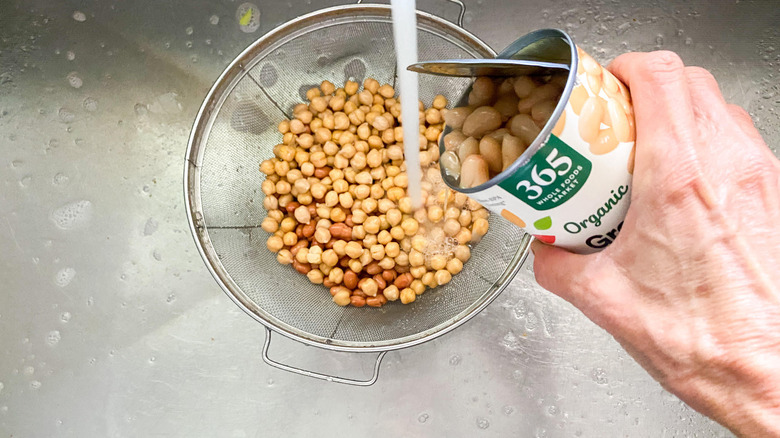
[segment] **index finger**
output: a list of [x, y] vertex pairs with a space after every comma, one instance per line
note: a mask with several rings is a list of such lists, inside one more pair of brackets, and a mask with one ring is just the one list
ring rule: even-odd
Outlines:
[[[692, 135], [695, 125], [693, 109], [682, 60], [674, 53], [667, 50], [645, 53], [628, 53], [619, 56], [611, 62], [607, 68], [630, 89], [636, 120], [638, 142], [643, 143], [642, 137], [649, 139], [657, 135], [674, 137], [667, 139], [676, 143], [693, 141]], [[650, 143], [658, 143], [657, 139]]]

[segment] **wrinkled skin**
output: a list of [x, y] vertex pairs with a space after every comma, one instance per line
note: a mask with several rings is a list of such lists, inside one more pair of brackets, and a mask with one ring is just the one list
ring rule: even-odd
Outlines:
[[685, 67], [678, 56], [670, 52], [628, 53], [615, 59], [609, 69], [631, 89], [637, 126], [635, 169], [630, 206], [620, 235], [611, 246], [596, 254], [578, 255], [534, 241], [535, 275], [540, 285], [572, 303], [610, 334], [665, 388], [700, 412], [709, 416], [743, 437], [780, 437], [780, 163], [766, 145], [745, 110], [725, 102], [712, 75], [701, 67]]

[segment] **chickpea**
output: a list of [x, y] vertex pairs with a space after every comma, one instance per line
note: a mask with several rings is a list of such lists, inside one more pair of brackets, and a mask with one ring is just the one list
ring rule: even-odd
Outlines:
[[470, 259], [471, 253], [470, 248], [464, 244], [460, 244], [455, 248], [454, 253], [455, 258], [459, 260], [464, 263]]
[[389, 271], [395, 268], [396, 263], [395, 262], [392, 258], [386, 256], [383, 259], [379, 261], [378, 266], [387, 271]]
[[299, 205], [294, 211], [294, 216], [298, 223], [307, 224], [311, 221], [311, 214], [308, 208], [304, 205]]
[[394, 257], [394, 260], [397, 266], [404, 267], [406, 267], [410, 265], [409, 261], [408, 254], [404, 252], [400, 252], [398, 256]]
[[339, 284], [343, 282], [344, 275], [344, 271], [339, 267], [333, 267], [330, 271], [328, 275], [328, 279], [334, 283]]
[[361, 204], [361, 208], [365, 213], [369, 213], [369, 214], [375, 211], [378, 206], [378, 202], [373, 198], [369, 197], [369, 198], [364, 199]]
[[332, 297], [333, 302], [342, 307], [349, 305], [352, 301], [350, 295], [350, 290], [342, 287], [340, 287]]
[[321, 206], [323, 207], [317, 207], [316, 212], [317, 216], [321, 218], [327, 219], [330, 218], [330, 214], [331, 208], [326, 206]]
[[330, 215], [330, 219], [334, 222], [344, 222], [346, 219], [346, 214], [343, 209], [342, 209], [338, 207], [335, 207], [331, 209]]
[[335, 241], [333, 245], [333, 249], [337, 256], [342, 257], [346, 255], [346, 249], [347, 241], [343, 240], [339, 240]]
[[353, 227], [352, 232], [352, 238], [360, 240], [365, 238], [367, 234], [365, 230], [363, 225], [357, 225]]
[[400, 247], [398, 243], [394, 241], [389, 241], [385, 246], [385, 253], [387, 257], [396, 258], [400, 253]]
[[327, 227], [323, 227], [321, 228], [317, 228], [314, 234], [314, 238], [317, 242], [322, 243], [327, 243], [331, 238], [331, 234]]
[[365, 295], [372, 297], [376, 296], [378, 292], [378, 285], [376, 281], [372, 278], [364, 278], [358, 283], [358, 287], [362, 290]]
[[415, 267], [411, 267], [409, 271], [413, 278], [417, 279], [421, 279], [423, 275], [427, 272], [427, 268], [424, 266], [419, 266]]
[[394, 240], [400, 240], [404, 238], [406, 234], [404, 230], [401, 226], [395, 226], [390, 229], [390, 233]]
[[447, 259], [444, 255], [438, 254], [437, 254], [430, 258], [430, 267], [435, 270], [439, 270], [444, 269], [447, 265]]
[[397, 187], [393, 187], [388, 190], [387, 191], [387, 198], [390, 200], [395, 202], [400, 200], [401, 198], [405, 196], [405, 191], [403, 188]]
[[366, 154], [363, 152], [357, 152], [350, 161], [350, 165], [357, 170], [363, 170], [366, 166]]
[[274, 235], [274, 236], [269, 237], [266, 243], [267, 248], [271, 251], [275, 253], [276, 253], [281, 250], [284, 246], [284, 244], [282, 238], [278, 236]]
[[285, 246], [292, 246], [296, 244], [298, 240], [298, 237], [295, 232], [289, 231], [291, 232], [284, 233], [282, 239]]
[[277, 260], [280, 264], [287, 265], [291, 264], [293, 260], [293, 257], [289, 249], [281, 249], [277, 254]]
[[316, 284], [322, 284], [324, 279], [324, 277], [323, 272], [318, 269], [311, 269], [306, 275], [311, 283]]
[[[372, 199], [376, 200], [378, 199], [382, 199], [385, 194], [385, 193], [384, 189], [380, 186], [382, 185], [378, 183], [377, 184], [373, 184], [370, 188], [370, 195]], [[374, 170], [378, 170], [380, 169], [376, 169]]]
[[297, 225], [297, 224], [296, 220], [290, 217], [286, 217], [281, 221], [280, 228], [281, 232], [286, 232], [293, 231]]
[[414, 291], [416, 295], [419, 295], [423, 294], [426, 288], [421, 279], [417, 279], [412, 281], [409, 287]]
[[371, 149], [367, 155], [367, 165], [372, 168], [376, 168], [382, 165], [383, 158], [383, 154], [377, 149]]
[[436, 223], [442, 220], [444, 213], [443, 208], [438, 205], [433, 205], [427, 208], [427, 217], [431, 222]]
[[279, 228], [279, 224], [277, 221], [270, 217], [266, 217], [262, 222], [261, 224], [261, 228], [265, 231], [271, 233], [272, 233], [276, 232]]
[[291, 133], [296, 135], [304, 132], [305, 131], [305, 127], [304, 123], [300, 120], [296, 118], [296, 119], [291, 120], [289, 123], [289, 132], [288, 132], [284, 134], [286, 135]]
[[461, 226], [465, 227], [471, 224], [472, 220], [472, 216], [471, 211], [467, 210], [462, 210], [459, 215], [458, 220]]
[[399, 288], [394, 285], [388, 285], [382, 292], [382, 293], [388, 301], [395, 301], [399, 299], [400, 293]]
[[385, 256], [385, 252], [384, 247], [383, 245], [376, 243], [378, 244], [371, 245], [370, 250], [371, 256], [373, 259], [378, 261], [383, 259]]
[[466, 227], [462, 227], [460, 231], [454, 236], [456, 240], [460, 243], [467, 243], [472, 241], [472, 232]]
[[358, 242], [351, 241], [346, 244], [345, 251], [346, 255], [353, 259], [359, 258], [362, 254], [363, 250], [362, 246]]
[[350, 209], [352, 206], [354, 201], [351, 194], [347, 192], [339, 194], [339, 202], [342, 207], [346, 209]]
[[471, 231], [474, 239], [480, 240], [487, 232], [489, 228], [489, 224], [487, 220], [483, 218], [479, 218], [474, 220]]
[[418, 232], [419, 226], [418, 222], [411, 218], [409, 218], [402, 221], [401, 226], [407, 236], [412, 236]]
[[263, 206], [268, 210], [276, 210], [279, 206], [278, 200], [276, 197], [272, 196], [267, 196], [263, 201]]
[[318, 246], [312, 246], [309, 250], [306, 256], [306, 262], [312, 264], [319, 264], [323, 261], [321, 259], [322, 253], [322, 249]]
[[365, 220], [364, 224], [364, 228], [366, 233], [375, 234], [379, 232], [380, 228], [380, 219], [376, 216], [370, 216]]
[[460, 231], [461, 227], [459, 222], [455, 219], [449, 219], [446, 220], [444, 224], [443, 229], [446, 235], [452, 237], [456, 235]]
[[309, 248], [305, 246], [300, 248], [294, 256], [296, 261], [300, 263], [308, 263], [307, 260]]
[[278, 222], [282, 222], [281, 221], [284, 217], [284, 213], [277, 209], [272, 209], [268, 211], [268, 217]]
[[432, 104], [433, 108], [440, 110], [446, 108], [447, 104], [448, 103], [446, 98], [442, 95], [436, 95], [433, 100]]
[[414, 249], [409, 253], [409, 262], [412, 267], [417, 267], [425, 265], [425, 257], [421, 251]]
[[287, 205], [293, 202], [293, 197], [290, 193], [283, 195], [278, 198], [278, 207], [283, 208], [283, 209], [287, 207]]
[[407, 287], [407, 288], [402, 289], [400, 292], [400, 299], [403, 304], [409, 304], [415, 301], [416, 297], [415, 293], [412, 289]]
[[449, 283], [451, 281], [452, 277], [451, 273], [447, 270], [441, 269], [443, 270], [438, 270], [435, 274], [435, 279], [437, 284], [442, 285]]

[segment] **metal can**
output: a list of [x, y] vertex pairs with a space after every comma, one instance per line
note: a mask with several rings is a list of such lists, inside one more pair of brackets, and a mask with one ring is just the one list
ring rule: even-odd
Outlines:
[[628, 88], [589, 55], [577, 47], [569, 35], [558, 29], [543, 29], [523, 36], [499, 54], [498, 58], [519, 58], [568, 63], [569, 74], [561, 97], [552, 115], [536, 138], [513, 164], [484, 184], [471, 188], [460, 188], [443, 178], [453, 189], [466, 194], [487, 208], [526, 230], [539, 240], [580, 253], [596, 252], [608, 246], [620, 232], [630, 199], [635, 146], [634, 116]]

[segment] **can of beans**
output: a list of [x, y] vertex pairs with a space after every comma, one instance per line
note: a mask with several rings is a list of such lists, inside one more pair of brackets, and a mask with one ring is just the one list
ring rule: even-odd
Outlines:
[[[460, 103], [468, 114], [461, 127], [464, 133], [454, 132], [452, 126], [446, 126], [440, 145], [444, 181], [453, 189], [466, 194], [487, 208], [526, 230], [541, 241], [581, 253], [595, 252], [608, 246], [619, 233], [629, 204], [634, 157], [634, 119], [630, 96], [626, 87], [591, 57], [576, 46], [568, 34], [557, 29], [543, 29], [523, 36], [499, 54], [497, 58], [526, 59], [566, 64], [570, 67], [549, 85], [538, 78], [514, 79], [513, 85], [518, 97], [502, 107], [500, 95], [492, 103], [502, 119], [499, 125], [493, 125], [494, 132], [485, 132], [468, 125], [471, 119], [494, 111], [468, 100], [474, 95], [468, 92]], [[449, 133], [460, 135], [460, 173], [457, 180], [448, 175], [445, 152], [451, 149]], [[487, 175], [490, 152], [482, 150], [502, 141], [503, 161], [498, 156], [495, 167], [490, 163], [490, 179]], [[540, 103], [551, 91], [543, 88], [557, 88], [556, 100]], [[493, 80], [498, 93], [511, 86]], [[470, 146], [462, 146], [472, 134], [476, 135]], [[474, 178], [474, 169], [484, 174], [484, 179]], [[515, 102], [519, 106], [514, 116], [510, 105]], [[468, 91], [478, 92], [476, 81]], [[485, 139], [493, 134], [496, 141]], [[474, 152], [462, 152], [470, 147]]]

